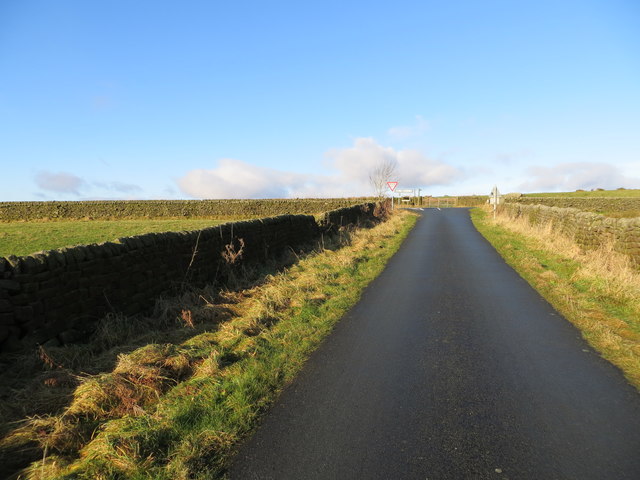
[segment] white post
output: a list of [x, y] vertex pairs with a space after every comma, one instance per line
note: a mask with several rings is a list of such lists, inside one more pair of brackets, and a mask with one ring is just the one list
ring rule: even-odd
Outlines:
[[494, 186], [491, 193], [491, 197], [493, 205], [493, 214], [494, 220], [496, 220], [497, 206], [498, 205], [499, 193], [498, 189], [496, 185], [494, 185]]

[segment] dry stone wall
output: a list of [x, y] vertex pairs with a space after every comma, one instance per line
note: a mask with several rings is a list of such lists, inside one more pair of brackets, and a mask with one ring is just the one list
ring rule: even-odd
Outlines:
[[88, 218], [94, 219], [131, 218], [179, 218], [183, 217], [226, 218], [232, 219], [266, 217], [287, 214], [314, 214], [340, 208], [349, 207], [370, 200], [361, 198], [326, 198], [322, 199], [275, 199], [253, 200], [157, 200], [113, 201], [94, 201], [0, 202], [0, 221], [22, 221], [46, 219], [51, 220], [68, 220]]
[[457, 196], [457, 207], [471, 207], [480, 206], [486, 204], [488, 200], [489, 196], [487, 195], [469, 195], [465, 196]]
[[[54, 339], [63, 343], [71, 342], [89, 333], [96, 320], [109, 312], [121, 312], [127, 315], [142, 313], [152, 307], [156, 297], [186, 282], [198, 285], [213, 281], [224, 282], [230, 268], [259, 263], [282, 254], [288, 249], [315, 242], [322, 233], [342, 225], [375, 219], [380, 207], [375, 204], [364, 204], [327, 213], [323, 222], [317, 223], [312, 215], [289, 215], [225, 224], [197, 231], [150, 234], [121, 238], [116, 242], [88, 245], [37, 253], [29, 256], [0, 258], [0, 352]], [[237, 254], [242, 248], [242, 253], [230, 267], [221, 253], [228, 253], [227, 245]], [[341, 224], [333, 225], [338, 218]]]
[[375, 202], [365, 203], [351, 207], [341, 208], [326, 212], [320, 224], [326, 230], [334, 230], [343, 226], [352, 225], [368, 221], [374, 221], [379, 218], [386, 215], [387, 210], [390, 208], [390, 199], [382, 202]]
[[608, 243], [612, 243], [615, 250], [629, 256], [636, 265], [640, 265], [640, 218], [609, 218], [595, 213], [582, 211], [574, 208], [567, 208], [551, 207], [543, 205], [532, 205], [513, 203], [507, 203], [502, 207], [511, 218], [525, 217], [532, 225], [544, 226], [548, 225], [565, 235], [575, 239], [576, 243], [586, 248], [597, 248]]

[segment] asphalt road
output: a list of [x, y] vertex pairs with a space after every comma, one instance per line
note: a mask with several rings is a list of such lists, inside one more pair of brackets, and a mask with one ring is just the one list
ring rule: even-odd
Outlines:
[[251, 439], [241, 447], [230, 470], [231, 479], [537, 479], [640, 479], [640, 394], [626, 382], [621, 373], [592, 350], [576, 330], [511, 269], [473, 227], [467, 211], [459, 209], [425, 210], [412, 232], [381, 275], [367, 288], [361, 300], [345, 317], [309, 361], [301, 374], [284, 392]]

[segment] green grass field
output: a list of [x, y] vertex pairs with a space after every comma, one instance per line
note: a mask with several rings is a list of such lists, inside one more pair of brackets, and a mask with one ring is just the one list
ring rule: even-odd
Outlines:
[[578, 202], [587, 202], [574, 205], [554, 205], [557, 206], [571, 206], [585, 211], [589, 211], [613, 218], [631, 218], [640, 217], [640, 210], [634, 207], [640, 197], [640, 189], [622, 189], [618, 190], [585, 191], [565, 192], [537, 193], [524, 194], [524, 196], [532, 199], [537, 198], [550, 200], [555, 199], [562, 201], [570, 202], [574, 200]]
[[526, 197], [615, 197], [619, 198], [640, 197], [640, 189], [626, 189], [622, 190], [613, 190], [591, 191], [560, 192], [542, 193], [533, 193], [525, 194]]
[[228, 221], [205, 219], [178, 219], [156, 220], [142, 219], [144, 220], [123, 220], [103, 221], [99, 220], [83, 221], [25, 222], [0, 223], [0, 257], [11, 255], [26, 255], [39, 251], [79, 245], [112, 241], [118, 238], [122, 237], [154, 232], [195, 230], [217, 225]]

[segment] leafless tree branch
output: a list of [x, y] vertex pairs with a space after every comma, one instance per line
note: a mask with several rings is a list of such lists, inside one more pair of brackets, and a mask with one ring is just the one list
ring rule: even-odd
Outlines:
[[369, 179], [372, 186], [377, 197], [383, 197], [387, 189], [387, 182], [391, 181], [395, 174], [397, 169], [397, 162], [393, 159], [389, 158], [385, 158], [380, 160], [374, 169], [369, 173]]

